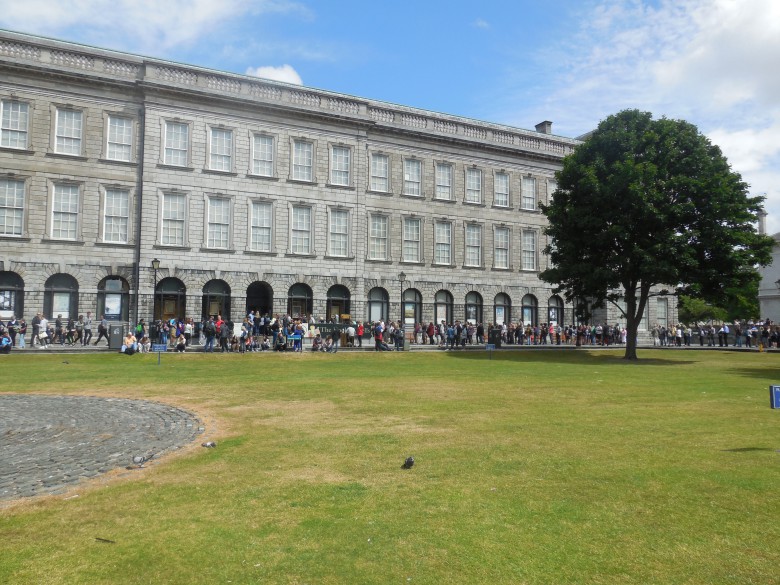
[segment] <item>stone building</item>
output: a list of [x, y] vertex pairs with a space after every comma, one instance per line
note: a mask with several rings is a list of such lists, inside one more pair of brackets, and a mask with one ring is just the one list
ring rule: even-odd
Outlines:
[[[356, 97], [10, 32], [0, 32], [0, 318], [43, 311], [48, 317], [91, 312], [129, 323], [141, 318], [223, 315], [238, 321], [247, 309], [328, 318], [349, 315], [353, 320], [398, 319], [402, 309], [406, 321], [573, 322], [574, 312], [537, 277], [546, 266], [544, 223], [539, 207], [555, 189], [554, 174], [578, 141], [553, 135], [548, 121], [530, 131]], [[649, 323], [672, 316], [659, 305], [650, 307]], [[605, 313], [611, 323], [622, 319]]]

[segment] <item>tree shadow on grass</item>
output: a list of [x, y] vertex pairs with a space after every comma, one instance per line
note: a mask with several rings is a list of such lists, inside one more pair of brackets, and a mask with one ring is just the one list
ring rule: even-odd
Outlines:
[[772, 367], [754, 367], [752, 368], [742, 367], [735, 368], [729, 371], [738, 376], [765, 381], [767, 385], [772, 384], [776, 385], [780, 384], [780, 364]]
[[526, 363], [559, 363], [595, 365], [604, 364], [631, 367], [656, 366], [683, 366], [698, 363], [692, 360], [679, 360], [656, 358], [649, 358], [643, 359], [640, 355], [638, 360], [627, 360], [623, 358], [623, 354], [618, 355], [599, 352], [589, 352], [585, 350], [566, 350], [562, 351], [548, 350], [532, 350], [528, 351], [518, 350], [497, 350], [492, 352], [472, 350], [451, 350], [446, 352], [447, 357], [454, 359], [462, 359], [476, 361], [510, 361]]
[[777, 450], [772, 448], [766, 447], [741, 447], [743, 448], [723, 449], [722, 452], [742, 453], [755, 452], [771, 452]]

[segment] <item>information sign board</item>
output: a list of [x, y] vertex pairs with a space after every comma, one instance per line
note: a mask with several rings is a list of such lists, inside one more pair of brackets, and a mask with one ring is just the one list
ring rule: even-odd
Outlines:
[[780, 385], [772, 385], [769, 387], [770, 391], [770, 404], [772, 409], [780, 409]]

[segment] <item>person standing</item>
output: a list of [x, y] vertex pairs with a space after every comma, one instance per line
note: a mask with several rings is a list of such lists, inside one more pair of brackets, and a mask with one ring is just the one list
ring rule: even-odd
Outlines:
[[41, 348], [43, 349], [48, 348], [49, 344], [48, 327], [48, 321], [45, 316], [41, 316], [40, 318], [38, 330], [38, 340]]
[[204, 347], [204, 352], [209, 352], [213, 353], [214, 349], [215, 337], [217, 332], [213, 317], [210, 317], [208, 321], [204, 325], [203, 329], [206, 340]]
[[98, 337], [94, 344], [96, 347], [101, 340], [104, 336], [108, 345], [109, 342], [108, 331], [108, 322], [105, 317], [106, 316], [102, 314], [100, 323], [98, 325]]
[[32, 330], [31, 347], [35, 347], [36, 343], [40, 343], [39, 335], [40, 329], [41, 313], [37, 313], [33, 318], [31, 322]]
[[11, 346], [16, 348], [16, 340], [19, 329], [17, 320], [15, 315], [12, 315], [11, 319], [8, 321], [6, 326], [8, 331], [9, 336], [11, 340]]
[[84, 319], [82, 346], [88, 346], [93, 335], [92, 331], [93, 323], [93, 318], [91, 312], [87, 310], [86, 316]]

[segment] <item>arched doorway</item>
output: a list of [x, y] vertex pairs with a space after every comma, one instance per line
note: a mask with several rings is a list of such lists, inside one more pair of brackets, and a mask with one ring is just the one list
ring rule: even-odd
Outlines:
[[14, 272], [4, 271], [0, 273], [0, 319], [7, 320], [14, 316], [21, 319], [24, 315], [24, 283], [22, 278]]
[[466, 295], [465, 302], [465, 319], [467, 323], [475, 324], [482, 322], [483, 308], [483, 300], [480, 294], [472, 291]]
[[506, 293], [499, 293], [494, 300], [494, 323], [497, 325], [501, 325], [511, 320], [511, 299]]
[[98, 285], [97, 308], [97, 317], [100, 318], [103, 314], [108, 321], [128, 321], [129, 317], [129, 285], [124, 278], [116, 276], [108, 276], [100, 281]]
[[404, 319], [404, 325], [407, 331], [414, 331], [414, 325], [422, 321], [422, 296], [420, 292], [415, 289], [407, 289], [403, 294], [403, 303], [404, 307], [403, 311]]
[[563, 314], [564, 304], [562, 299], [559, 296], [555, 295], [550, 297], [548, 303], [547, 320], [548, 324], [556, 325], [563, 321]]
[[389, 296], [386, 290], [382, 288], [372, 288], [368, 294], [368, 307], [367, 320], [370, 322], [387, 321], [389, 313]]
[[326, 319], [337, 323], [342, 321], [342, 315], [350, 315], [350, 300], [351, 296], [350, 292], [345, 286], [339, 285], [334, 285], [327, 291], [326, 314]]
[[44, 315], [50, 318], [56, 318], [59, 314], [65, 319], [71, 318], [76, 319], [78, 316], [78, 283], [74, 277], [68, 274], [59, 273], [52, 276], [45, 282], [44, 301]]
[[453, 297], [447, 290], [440, 290], [435, 295], [434, 304], [435, 323], [439, 324], [443, 321], [448, 324], [453, 322]]
[[186, 288], [182, 281], [174, 277], [169, 277], [161, 280], [158, 284], [155, 292], [154, 307], [153, 311], [155, 320], [169, 320], [173, 318], [184, 318], [186, 309]]
[[538, 325], [538, 302], [535, 296], [528, 294], [523, 297], [522, 302], [522, 320], [524, 325]]
[[302, 283], [298, 283], [290, 287], [288, 294], [288, 313], [291, 317], [304, 319], [309, 315], [313, 313], [313, 296], [312, 289], [307, 285]]
[[258, 311], [262, 315], [266, 314], [271, 315], [273, 310], [273, 289], [269, 283], [260, 281], [256, 281], [249, 285], [247, 289], [246, 308], [246, 314], [250, 311]]
[[201, 316], [202, 320], [206, 320], [210, 317], [222, 316], [225, 321], [231, 321], [231, 290], [228, 284], [224, 280], [215, 279], [207, 282], [202, 289], [202, 311]]

